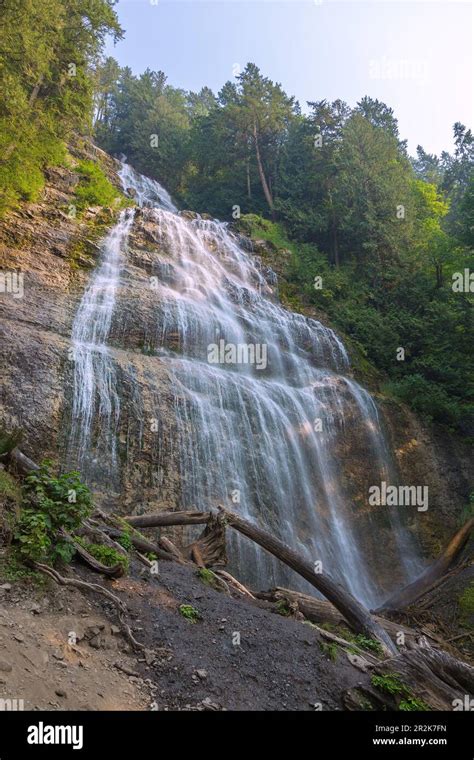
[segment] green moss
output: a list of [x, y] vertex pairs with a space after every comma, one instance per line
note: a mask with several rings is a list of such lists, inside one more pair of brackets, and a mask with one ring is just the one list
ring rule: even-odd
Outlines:
[[338, 653], [338, 645], [333, 642], [320, 642], [319, 645], [321, 650], [332, 662], [336, 662]]
[[458, 601], [460, 612], [461, 617], [461, 621], [467, 623], [469, 619], [474, 613], [474, 582], [471, 582], [469, 586], [464, 589], [463, 593], [459, 597]]
[[291, 611], [288, 605], [288, 603], [285, 599], [281, 599], [277, 601], [275, 605], [275, 609], [277, 613], [283, 616], [289, 616]]
[[221, 586], [220, 586], [216, 576], [212, 571], [206, 568], [199, 568], [197, 574], [200, 579], [207, 585], [217, 590], [221, 590]]
[[412, 697], [410, 698], [401, 700], [397, 708], [401, 711], [430, 711], [430, 707], [422, 700]]
[[131, 550], [133, 545], [132, 542], [129, 531], [123, 531], [121, 535], [116, 539], [119, 544], [127, 551]]
[[11, 501], [17, 504], [20, 504], [22, 496], [21, 488], [16, 479], [4, 470], [0, 470], [0, 502], [7, 500]]
[[15, 546], [9, 550], [8, 555], [0, 560], [0, 578], [4, 581], [12, 582], [25, 581], [40, 586], [45, 586], [49, 582], [45, 575], [28, 567], [23, 562]]
[[12, 430], [8, 430], [4, 427], [0, 425], [0, 455], [3, 455], [13, 450], [20, 442], [22, 438], [22, 432], [18, 427]]
[[120, 563], [123, 567], [125, 572], [128, 572], [129, 566], [129, 558], [115, 549], [104, 544], [98, 544], [90, 543], [82, 538], [75, 536], [74, 539], [78, 543], [90, 554], [97, 560], [107, 567], [112, 567]]
[[201, 619], [201, 615], [198, 610], [191, 605], [187, 605], [183, 604], [184, 605], [180, 605], [179, 610], [180, 614], [193, 624], [196, 623]]

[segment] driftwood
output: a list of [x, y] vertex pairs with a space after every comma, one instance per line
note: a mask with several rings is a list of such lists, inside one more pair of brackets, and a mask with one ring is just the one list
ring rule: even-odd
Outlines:
[[408, 607], [437, 584], [449, 570], [460, 555], [468, 540], [474, 525], [474, 518], [470, 518], [453, 536], [439, 558], [422, 573], [417, 579], [394, 594], [379, 607], [376, 612], [396, 611]]
[[[266, 531], [261, 528], [230, 511], [220, 508], [219, 515], [225, 519], [225, 523], [238, 531], [255, 542], [304, 578], [330, 600], [348, 622], [355, 630], [379, 641], [384, 652], [388, 655], [392, 655], [398, 651], [387, 633], [365, 608], [348, 592], [330, 578], [327, 574], [315, 572], [311, 562], [301, 557], [292, 549]], [[156, 527], [177, 524], [184, 525], [202, 523], [207, 523], [211, 517], [211, 512], [200, 514], [195, 512], [187, 513], [164, 513], [146, 516], [146, 527]], [[137, 518], [125, 518], [130, 525], [137, 525], [136, 519], [140, 520], [140, 526], [145, 527], [144, 516]]]
[[257, 598], [252, 592], [236, 579], [229, 573], [221, 569], [215, 569], [215, 574], [225, 580], [238, 591], [243, 595], [248, 597], [254, 600]]
[[200, 567], [209, 567], [223, 565], [227, 563], [226, 547], [225, 528], [224, 522], [220, 516], [211, 514], [202, 533], [198, 539], [182, 549], [185, 557], [190, 558]]
[[161, 512], [163, 513], [124, 517], [124, 520], [133, 527], [141, 528], [154, 527], [160, 527], [180, 525], [206, 524], [209, 520], [211, 512], [185, 511], [177, 511], [175, 512]]
[[82, 545], [75, 541], [71, 541], [74, 545], [77, 554], [85, 564], [87, 564], [91, 569], [108, 577], [116, 578], [123, 577], [125, 570], [123, 564], [119, 562], [112, 566], [107, 566], [95, 559]]
[[[402, 701], [412, 705], [409, 709], [451, 711], [456, 710], [461, 711], [471, 709], [472, 697], [474, 690], [474, 668], [458, 660], [444, 651], [429, 648], [403, 652], [395, 657], [376, 664], [371, 670], [371, 679], [369, 683], [362, 683], [345, 691], [341, 697], [347, 710], [367, 710], [378, 709], [398, 711]], [[392, 683], [398, 686], [393, 694], [383, 689], [383, 683], [376, 683], [376, 677], [389, 677]]]
[[[291, 608], [299, 611], [309, 621], [317, 625], [329, 624], [335, 627], [347, 625], [347, 623], [331, 602], [321, 599], [317, 599], [309, 595], [284, 588], [277, 587], [268, 591], [262, 592], [253, 592], [258, 599], [272, 602], [285, 601]], [[412, 649], [424, 644], [423, 638], [430, 646], [435, 646], [440, 640], [436, 637], [428, 633], [422, 636], [420, 632], [399, 623], [375, 615], [375, 620], [381, 625], [397, 646]]]
[[7, 454], [8, 465], [21, 475], [25, 476], [37, 471], [41, 468], [36, 463], [21, 452], [18, 448], [15, 448]]
[[[153, 553], [159, 560], [170, 561], [175, 561], [183, 563], [183, 561], [172, 554], [146, 539], [130, 533], [130, 540], [135, 549], [143, 553]], [[108, 526], [104, 526], [103, 531], [113, 538], [117, 538], [122, 535], [123, 531], [119, 529]]]

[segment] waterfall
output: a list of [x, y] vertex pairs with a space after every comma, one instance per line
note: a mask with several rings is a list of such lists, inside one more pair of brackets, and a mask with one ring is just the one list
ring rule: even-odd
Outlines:
[[[408, 578], [415, 551], [400, 520], [392, 514], [377, 516], [367, 506], [367, 487], [394, 476], [374, 400], [350, 376], [349, 358], [342, 342], [330, 328], [315, 320], [287, 311], [278, 303], [276, 275], [243, 247], [243, 243], [224, 223], [177, 211], [168, 193], [158, 183], [140, 175], [125, 163], [120, 174], [125, 189], [132, 189], [143, 220], [156, 232], [149, 286], [153, 293], [155, 320], [152, 338], [153, 362], [165, 368], [170, 378], [178, 439], [181, 509], [207, 509], [223, 504], [271, 530], [335, 578], [366, 604], [374, 604], [380, 599], [371, 569], [385, 549], [379, 545], [378, 530], [390, 539]], [[116, 316], [116, 296], [127, 255], [127, 243], [134, 221], [134, 210], [126, 210], [102, 244], [102, 257], [78, 308], [72, 331], [74, 367], [70, 453], [86, 476], [101, 469], [105, 478], [119, 472], [117, 441], [121, 412], [120, 385], [109, 339], [112, 321]], [[241, 536], [232, 535], [229, 550], [232, 563], [241, 578], [262, 585], [297, 583], [294, 575]], [[129, 376], [135, 398], [141, 393], [134, 375], [132, 355]], [[353, 463], [359, 457], [362, 476]]]

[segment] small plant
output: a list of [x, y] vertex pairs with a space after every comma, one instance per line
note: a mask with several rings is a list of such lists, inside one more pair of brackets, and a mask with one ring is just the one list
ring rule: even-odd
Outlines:
[[132, 541], [129, 532], [124, 531], [116, 540], [126, 551], [130, 551], [132, 547]]
[[373, 686], [383, 691], [392, 695], [399, 694], [406, 694], [407, 688], [400, 680], [396, 674], [389, 674], [381, 676], [377, 675], [372, 675], [371, 682]]
[[10, 452], [21, 442], [22, 438], [22, 429], [16, 428], [8, 432], [4, 426], [0, 426], [0, 456]]
[[194, 624], [201, 618], [199, 611], [191, 605], [183, 605], [185, 604], [179, 606], [179, 611], [183, 617], [184, 617], [190, 622]]
[[275, 607], [275, 609], [277, 613], [283, 616], [289, 616], [291, 612], [290, 607], [289, 609], [288, 602], [284, 599], [280, 599], [276, 602]]
[[220, 588], [219, 583], [215, 575], [212, 571], [207, 568], [199, 568], [198, 573], [198, 577], [207, 585], [217, 590], [221, 589]]
[[319, 646], [322, 652], [333, 662], [337, 662], [338, 649], [338, 645], [333, 642], [320, 642]]
[[402, 699], [397, 707], [401, 711], [430, 711], [430, 707], [422, 700], [418, 699], [414, 697], [411, 697], [406, 699]]
[[129, 558], [112, 547], [102, 544], [89, 543], [82, 538], [75, 536], [74, 540], [78, 542], [87, 552], [105, 566], [112, 567], [118, 564], [122, 565], [125, 573], [128, 572], [129, 564]]
[[470, 617], [474, 615], [474, 582], [467, 586], [464, 590], [458, 599], [461, 617], [461, 623], [468, 623], [470, 618]]
[[25, 479], [23, 507], [16, 527], [14, 536], [18, 544], [18, 550], [22, 559], [28, 561], [40, 561], [54, 564], [58, 559], [69, 563], [74, 554], [74, 547], [67, 538], [61, 535], [63, 531], [69, 533], [78, 529], [82, 522], [91, 513], [92, 505], [90, 490], [82, 483], [78, 472], [71, 472], [55, 477], [50, 472], [51, 462], [45, 461], [40, 468]]
[[0, 502], [9, 501], [18, 504], [21, 500], [21, 489], [18, 483], [13, 476], [3, 470], [0, 470]]
[[398, 709], [402, 711], [430, 711], [431, 708], [422, 700], [415, 697], [410, 690], [400, 679], [396, 674], [391, 673], [381, 676], [377, 675], [373, 675], [371, 679], [372, 685], [397, 699], [398, 697]]
[[381, 655], [383, 654], [383, 650], [381, 644], [377, 641], [371, 638], [366, 637], [362, 634], [358, 634], [353, 638], [353, 642], [359, 646], [359, 647], [375, 653]]

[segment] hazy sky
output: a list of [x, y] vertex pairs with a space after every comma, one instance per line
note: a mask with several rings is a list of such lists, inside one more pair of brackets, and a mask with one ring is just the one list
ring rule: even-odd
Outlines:
[[369, 2], [348, 0], [119, 0], [117, 11], [126, 33], [124, 40], [114, 47], [110, 44], [107, 52], [138, 74], [146, 68], [165, 71], [172, 86], [196, 90], [208, 84], [215, 92], [249, 61], [255, 62], [265, 75], [278, 82], [304, 106], [306, 101], [341, 98], [353, 106], [365, 94], [381, 99], [393, 108], [399, 121], [401, 137], [407, 138], [411, 154], [420, 142], [427, 151], [439, 153], [444, 149], [452, 150], [452, 124], [458, 120], [473, 128], [474, 100], [473, 54], [474, 24], [473, 3], [469, 0], [376, 0]]

